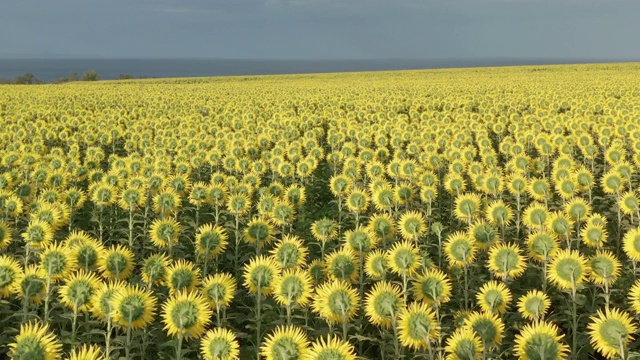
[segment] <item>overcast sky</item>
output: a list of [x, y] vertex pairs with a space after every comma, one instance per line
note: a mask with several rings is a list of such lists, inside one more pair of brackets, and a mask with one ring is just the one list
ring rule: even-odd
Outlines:
[[640, 59], [640, 0], [14, 0], [0, 0], [0, 57], [33, 56], [73, 56], [119, 58], [234, 58], [257, 59], [301, 59], [496, 58], [500, 57], [533, 58]]

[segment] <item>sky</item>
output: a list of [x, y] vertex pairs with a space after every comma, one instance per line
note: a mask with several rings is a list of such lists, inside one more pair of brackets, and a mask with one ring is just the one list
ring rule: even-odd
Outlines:
[[19, 0], [0, 0], [0, 57], [174, 58], [291, 59], [475, 59], [481, 58], [602, 59], [640, 60], [640, 48], [637, 44], [640, 33], [640, 0]]

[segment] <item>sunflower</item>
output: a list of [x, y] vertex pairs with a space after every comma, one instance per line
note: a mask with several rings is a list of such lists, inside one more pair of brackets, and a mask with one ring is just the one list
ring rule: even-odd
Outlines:
[[14, 359], [32, 359], [55, 360], [61, 358], [62, 344], [56, 337], [54, 333], [50, 331], [48, 324], [41, 324], [37, 322], [21, 323], [19, 333], [16, 337], [14, 342], [9, 345], [9, 358]]
[[538, 320], [543, 319], [551, 304], [549, 297], [544, 293], [540, 291], [536, 290], [531, 290], [520, 298], [517, 305], [518, 306], [518, 310], [523, 317], [529, 320]]
[[360, 214], [366, 211], [369, 206], [369, 195], [365, 189], [357, 188], [353, 188], [349, 193], [346, 199], [346, 205], [349, 210], [350, 211], [357, 214]]
[[244, 240], [249, 243], [253, 243], [257, 244], [261, 247], [270, 242], [272, 238], [274, 232], [273, 228], [269, 222], [262, 219], [258, 217], [256, 217], [249, 222], [246, 226], [244, 232]]
[[631, 307], [635, 312], [640, 314], [640, 280], [636, 280], [636, 281], [629, 291], [628, 296], [629, 302]]
[[406, 276], [412, 276], [422, 264], [422, 259], [417, 248], [416, 248], [414, 244], [408, 241], [404, 241], [395, 244], [391, 249], [387, 251], [387, 262], [389, 265], [391, 271], [399, 275]]
[[121, 245], [113, 246], [103, 252], [98, 261], [98, 267], [105, 279], [112, 280], [123, 280], [128, 278], [132, 273], [134, 265], [134, 255], [131, 250]]
[[77, 265], [76, 257], [72, 250], [61, 243], [54, 243], [45, 247], [40, 255], [40, 265], [50, 279], [55, 282], [65, 277], [76, 269]]
[[476, 251], [476, 247], [474, 239], [462, 232], [454, 232], [448, 236], [445, 245], [445, 254], [451, 266], [466, 266], [472, 263], [475, 259]]
[[383, 184], [372, 190], [372, 201], [376, 210], [381, 212], [385, 212], [390, 210], [394, 203], [394, 192], [392, 188], [387, 184]]
[[499, 234], [497, 230], [489, 223], [484, 220], [479, 220], [470, 226], [468, 232], [469, 236], [473, 238], [478, 250], [486, 250], [488, 249], [499, 240]]
[[476, 218], [480, 212], [481, 200], [480, 196], [474, 193], [466, 193], [468, 194], [463, 194], [456, 197], [454, 208], [454, 216], [461, 221], [471, 223], [471, 220]]
[[326, 271], [332, 279], [343, 280], [351, 282], [355, 282], [357, 280], [359, 273], [359, 262], [356, 253], [348, 247], [343, 246], [339, 249], [334, 250], [333, 252], [327, 255], [325, 259], [326, 267]]
[[438, 269], [429, 269], [423, 274], [418, 276], [412, 283], [413, 292], [417, 300], [420, 300], [430, 305], [440, 306], [442, 304], [446, 303], [450, 300], [451, 292], [451, 282], [445, 273]]
[[560, 289], [571, 289], [579, 285], [587, 279], [588, 272], [587, 261], [579, 252], [566, 249], [567, 250], [560, 250], [555, 256], [551, 262], [548, 275], [547, 275], [548, 279]]
[[313, 297], [312, 310], [327, 322], [333, 324], [338, 324], [344, 321], [350, 321], [356, 314], [360, 305], [360, 298], [357, 291], [349, 283], [339, 280], [334, 280], [329, 282], [322, 284], [317, 287], [315, 296]]
[[146, 189], [143, 187], [128, 187], [130, 188], [123, 189], [119, 195], [118, 204], [120, 208], [126, 211], [133, 211], [140, 208], [145, 204], [147, 200], [146, 193]]
[[614, 171], [610, 171], [602, 175], [601, 182], [602, 189], [605, 193], [610, 194], [619, 194], [623, 190], [624, 186], [624, 180], [618, 172]]
[[71, 242], [66, 241], [64, 242], [66, 246], [71, 248], [79, 268], [85, 271], [92, 271], [97, 267], [98, 260], [104, 251], [104, 248], [100, 242], [88, 236], [84, 241], [75, 245], [70, 245]]
[[170, 293], [172, 296], [180, 292], [192, 292], [200, 283], [200, 269], [198, 268], [191, 262], [186, 260], [180, 259], [167, 267], [165, 278], [165, 282], [169, 287]]
[[[210, 205], [214, 207], [218, 207], [222, 206], [225, 202], [227, 198], [227, 194], [228, 190], [224, 184], [220, 183], [212, 183], [207, 187], [206, 202]], [[212, 181], [214, 178], [212, 175]]]
[[305, 188], [294, 184], [293, 184], [287, 188], [284, 195], [285, 199], [290, 203], [295, 206], [300, 207], [305, 203], [306, 199], [306, 193]]
[[515, 345], [513, 349], [514, 354], [521, 360], [538, 359], [560, 360], [568, 358], [569, 352], [569, 347], [562, 342], [562, 335], [560, 335], [560, 331], [556, 325], [552, 323], [538, 321], [534, 323], [526, 325], [515, 338]]
[[625, 253], [629, 258], [631, 260], [635, 262], [640, 261], [640, 228], [636, 228], [628, 231], [623, 238], [623, 249]]
[[227, 201], [226, 206], [227, 210], [234, 216], [241, 216], [248, 212], [251, 206], [251, 202], [249, 198], [245, 195], [241, 194], [236, 194], [230, 196]]
[[177, 212], [181, 205], [181, 200], [179, 195], [174, 189], [170, 188], [166, 188], [158, 193], [153, 197], [153, 209], [156, 214], [164, 216], [172, 216]]
[[344, 241], [345, 245], [349, 246], [354, 252], [358, 252], [360, 253], [367, 252], [376, 246], [377, 241], [377, 237], [371, 232], [370, 228], [358, 225], [355, 229], [346, 231], [344, 234]]
[[239, 359], [239, 344], [233, 332], [224, 328], [216, 328], [209, 331], [202, 338], [200, 346], [201, 354], [205, 360], [235, 360]]
[[198, 207], [202, 207], [206, 203], [207, 199], [207, 191], [208, 185], [203, 182], [195, 182], [191, 187], [189, 194], [188, 200], [191, 205]]
[[83, 312], [87, 310], [90, 305], [90, 301], [96, 292], [100, 284], [100, 280], [92, 273], [85, 273], [84, 271], [80, 271], [67, 278], [63, 286], [61, 286], [59, 291], [60, 303], [79, 312]]
[[27, 299], [32, 303], [39, 304], [44, 300], [45, 296], [47, 274], [42, 268], [34, 265], [30, 265], [25, 268], [24, 272], [18, 274], [18, 276], [13, 284], [13, 291], [11, 292], [18, 294], [20, 298]]
[[297, 269], [290, 269], [282, 271], [282, 274], [274, 279], [272, 287], [275, 300], [281, 305], [289, 307], [295, 304], [299, 306], [304, 306], [311, 300], [313, 281], [311, 277], [306, 271]]
[[357, 356], [354, 347], [347, 342], [341, 340], [336, 336], [329, 335], [325, 338], [323, 337], [319, 338], [312, 344], [310, 349], [304, 356], [303, 360], [322, 360], [326, 359], [341, 360], [356, 360]]
[[546, 226], [549, 231], [555, 234], [560, 237], [570, 238], [574, 225], [572, 221], [568, 216], [561, 212], [553, 212], [547, 217], [546, 222]]
[[621, 266], [620, 262], [612, 252], [605, 250], [596, 252], [598, 253], [589, 259], [589, 274], [592, 281], [597, 284], [606, 284], [609, 286], [615, 282], [620, 274]]
[[311, 233], [316, 240], [323, 242], [327, 242], [337, 237], [339, 225], [333, 220], [327, 218], [323, 218], [316, 221], [311, 225]]
[[376, 250], [368, 253], [365, 259], [365, 273], [371, 278], [375, 280], [379, 280], [384, 278], [386, 271], [388, 267], [387, 258], [386, 254], [380, 250]]
[[505, 313], [511, 302], [512, 298], [511, 292], [508, 287], [501, 283], [494, 281], [489, 281], [480, 288], [476, 296], [479, 304], [483, 311], [490, 313], [494, 313], [501, 314]]
[[12, 240], [12, 231], [5, 221], [0, 221], [0, 250], [2, 250], [8, 247]]
[[209, 303], [212, 309], [219, 307], [228, 307], [233, 299], [236, 291], [236, 283], [234, 278], [232, 275], [224, 273], [218, 273], [207, 278], [204, 282], [201, 290], [202, 294]]
[[73, 350], [68, 359], [69, 360], [105, 360], [107, 359], [103, 353], [100, 347], [95, 345], [89, 345], [85, 344], [80, 347]]
[[482, 342], [483, 346], [491, 349], [499, 347], [502, 341], [504, 332], [504, 324], [497, 314], [485, 312], [474, 312], [465, 320], [464, 327], [468, 330], [475, 332], [479, 337]]
[[14, 292], [14, 288], [16, 284], [20, 278], [23, 271], [19, 263], [11, 257], [7, 256], [0, 256], [0, 299], [8, 297]]
[[597, 224], [585, 224], [585, 226], [581, 232], [581, 239], [584, 244], [588, 247], [593, 248], [602, 248], [603, 244], [607, 242], [607, 231], [603, 225]]
[[203, 334], [211, 319], [212, 312], [205, 298], [195, 292], [181, 292], [171, 296], [163, 305], [163, 322], [169, 336], [183, 336], [187, 338], [199, 338]]
[[366, 306], [365, 311], [367, 316], [372, 324], [385, 328], [389, 327], [395, 320], [402, 305], [402, 294], [401, 289], [397, 286], [385, 281], [382, 281], [375, 284], [366, 297]]
[[526, 178], [520, 174], [514, 173], [508, 178], [507, 185], [507, 190], [514, 196], [519, 196], [528, 190], [529, 186], [528, 186]]
[[427, 349], [429, 346], [428, 342], [438, 338], [440, 330], [440, 326], [435, 318], [435, 314], [427, 304], [423, 303], [412, 303], [407, 308], [400, 311], [398, 318], [398, 335], [400, 340], [403, 345], [408, 347], [413, 350]]
[[291, 360], [298, 360], [305, 359], [310, 351], [307, 337], [300, 328], [293, 326], [279, 326], [267, 337], [260, 350], [260, 354], [267, 360], [280, 360], [284, 359]]
[[460, 174], [448, 173], [444, 180], [444, 186], [447, 191], [452, 195], [456, 196], [461, 193], [465, 191], [467, 185], [463, 177]]
[[228, 245], [228, 236], [226, 231], [224, 228], [211, 224], [204, 224], [199, 227], [196, 233], [195, 240], [197, 253], [201, 256], [208, 257], [215, 257], [222, 253]]
[[256, 294], [259, 290], [263, 295], [267, 295], [272, 292], [272, 286], [276, 277], [279, 277], [281, 270], [280, 266], [272, 257], [259, 256], [252, 259], [244, 268], [244, 284], [250, 293]]
[[145, 327], [154, 320], [155, 315], [156, 299], [151, 291], [141, 289], [137, 286], [123, 286], [111, 296], [110, 304], [113, 310], [109, 315], [113, 320], [115, 324], [123, 328], [129, 327], [133, 330], [140, 329]]
[[91, 189], [91, 200], [95, 205], [99, 207], [103, 207], [111, 205], [116, 201], [117, 197], [117, 191], [116, 187], [106, 183], [100, 183]]
[[285, 201], [279, 201], [275, 204], [270, 221], [277, 226], [283, 227], [291, 224], [295, 218], [295, 210], [293, 206], [289, 203]]
[[538, 229], [542, 231], [547, 223], [547, 219], [549, 215], [547, 208], [542, 204], [533, 202], [525, 210], [523, 216], [523, 222], [526, 227], [532, 231]]
[[485, 211], [485, 216], [488, 221], [492, 224], [498, 226], [504, 227], [509, 225], [513, 217], [512, 209], [501, 200], [497, 200], [490, 203], [487, 207]]
[[537, 201], [544, 201], [550, 198], [552, 194], [548, 181], [545, 179], [531, 179], [528, 185], [527, 190], [532, 198]]
[[144, 260], [141, 267], [142, 279], [147, 286], [154, 285], [159, 285], [164, 283], [166, 277], [167, 271], [170, 261], [168, 257], [164, 254], [161, 253], [157, 254], [151, 255]]
[[627, 313], [612, 307], [611, 311], [607, 309], [604, 314], [602, 310], [598, 310], [596, 315], [590, 317], [591, 322], [588, 326], [590, 342], [594, 349], [601, 353], [605, 358], [610, 359], [620, 356], [626, 358], [627, 345], [633, 339], [633, 335], [637, 330], [637, 326], [632, 323], [632, 317]]
[[392, 238], [395, 233], [395, 228], [393, 220], [389, 214], [383, 213], [377, 213], [370, 217], [368, 225], [369, 228], [378, 241], [386, 242], [388, 240]]
[[526, 268], [526, 258], [521, 254], [521, 250], [516, 244], [498, 244], [490, 249], [489, 253], [488, 266], [495, 276], [502, 279], [515, 279], [521, 276]]
[[585, 219], [590, 215], [592, 210], [590, 204], [585, 201], [584, 199], [580, 198], [576, 198], [568, 202], [565, 206], [565, 212], [571, 219], [571, 220], [579, 222]]
[[171, 247], [178, 243], [182, 228], [180, 224], [177, 221], [170, 217], [164, 217], [166, 218], [157, 219], [151, 224], [149, 232], [151, 241], [156, 247], [163, 248]]
[[466, 328], [460, 328], [455, 331], [448, 339], [446, 342], [445, 352], [448, 354], [447, 359], [450, 360], [474, 360], [481, 359], [483, 352], [483, 348], [482, 341], [474, 331]]
[[43, 248], [49, 244], [53, 240], [54, 231], [52, 227], [47, 223], [43, 221], [37, 220], [31, 220], [22, 236], [25, 241], [27, 245], [35, 249], [39, 249]]
[[275, 244], [275, 248], [270, 252], [272, 257], [279, 263], [282, 269], [287, 270], [285, 269], [299, 268], [307, 261], [308, 249], [304, 246], [302, 241], [296, 236], [292, 235], [285, 235], [282, 240]]
[[99, 286], [90, 300], [90, 309], [94, 316], [100, 320], [105, 321], [112, 316], [112, 313], [114, 309], [112, 301], [116, 293], [127, 290], [124, 282], [111, 282], [109, 283], [104, 283]]
[[400, 233], [404, 240], [408, 240], [417, 241], [418, 238], [423, 235], [426, 230], [425, 220], [423, 215], [416, 211], [408, 211], [401, 216], [398, 222], [398, 226], [400, 230]]
[[4, 201], [4, 212], [9, 216], [15, 218], [22, 214], [24, 206], [23, 200], [19, 197], [15, 195], [9, 195]]
[[552, 258], [559, 251], [560, 247], [557, 237], [553, 234], [543, 231], [537, 231], [532, 233], [528, 236], [526, 241], [529, 255], [532, 259], [541, 262], [545, 262]]

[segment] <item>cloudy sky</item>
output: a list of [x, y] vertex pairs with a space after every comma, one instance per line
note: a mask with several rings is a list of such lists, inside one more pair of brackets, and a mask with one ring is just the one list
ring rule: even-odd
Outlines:
[[0, 0], [0, 57], [33, 56], [67, 56], [123, 58], [224, 58], [269, 59], [388, 59], [411, 58], [441, 59], [452, 58], [529, 58], [640, 59], [640, 20], [640, 0], [19, 0]]

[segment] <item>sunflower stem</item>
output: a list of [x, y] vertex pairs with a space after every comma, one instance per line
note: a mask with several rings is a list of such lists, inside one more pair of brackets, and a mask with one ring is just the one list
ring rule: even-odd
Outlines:
[[261, 284], [259, 278], [257, 286], [256, 303], [256, 352], [257, 360], [260, 360], [261, 334], [261, 296], [262, 298], [261, 289]]
[[78, 305], [77, 301], [74, 305], [73, 313], [72, 326], [72, 335], [71, 340], [72, 344], [72, 348], [75, 348], [77, 332], [77, 326], [78, 308], [79, 303]]
[[181, 360], [181, 351], [184, 335], [183, 336], [183, 331], [181, 330], [178, 335], [177, 343], [176, 348], [176, 358], [177, 360]]
[[577, 310], [576, 295], [577, 291], [574, 276], [572, 271], [571, 277], [572, 287], [572, 294], [571, 292], [572, 300], [572, 347], [571, 351], [574, 358], [577, 358]]
[[49, 321], [49, 307], [51, 288], [51, 269], [52, 265], [53, 264], [49, 263], [47, 275], [47, 278], [45, 290], [45, 299], [44, 318], [44, 322], [46, 325]]
[[105, 335], [105, 355], [106, 359], [110, 359], [110, 347], [111, 343], [112, 327], [112, 321], [110, 315], [107, 319], [107, 329]]

